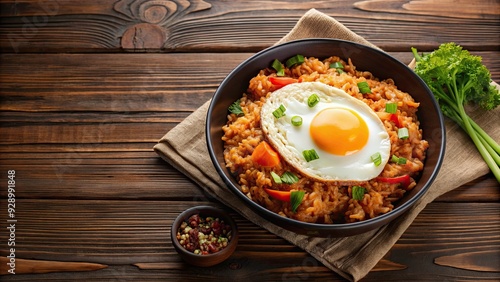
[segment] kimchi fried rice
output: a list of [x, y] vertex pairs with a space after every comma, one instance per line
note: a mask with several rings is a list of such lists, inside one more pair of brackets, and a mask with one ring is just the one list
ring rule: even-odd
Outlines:
[[[366, 220], [391, 211], [394, 207], [395, 202], [402, 198], [404, 194], [415, 186], [420, 172], [423, 168], [428, 142], [422, 139], [422, 134], [416, 114], [419, 105], [410, 94], [399, 90], [392, 79], [380, 80], [367, 71], [358, 70], [350, 59], [345, 61], [338, 57], [334, 56], [322, 60], [312, 57], [307, 57], [300, 63], [289, 68], [283, 66], [284, 74], [280, 77], [296, 79], [296, 83], [307, 82], [320, 82], [343, 90], [350, 95], [366, 103], [379, 117], [389, 135], [391, 146], [391, 156], [404, 156], [407, 162], [388, 161], [379, 176], [367, 181], [354, 182], [330, 181], [319, 181], [302, 174], [282, 158], [277, 165], [270, 167], [261, 166], [252, 160], [252, 154], [257, 146], [267, 139], [260, 125], [260, 110], [269, 94], [283, 86], [272, 83], [271, 77], [277, 77], [277, 71], [271, 67], [262, 70], [249, 81], [248, 91], [238, 100], [243, 114], [230, 113], [226, 124], [223, 128], [224, 156], [227, 168], [235, 175], [243, 193], [252, 200], [272, 211], [283, 216], [305, 222], [331, 224], [356, 222]], [[303, 191], [303, 198], [294, 209], [290, 201], [271, 196], [265, 188], [287, 192], [292, 191]], [[292, 172], [299, 179], [291, 184], [276, 182], [272, 175], [282, 175], [286, 172]], [[358, 86], [360, 81], [367, 81], [372, 93], [362, 94]], [[387, 113], [385, 107], [388, 102], [397, 104], [397, 113]], [[364, 187], [364, 192], [358, 200], [353, 195], [354, 186]], [[408, 129], [407, 139], [398, 137], [398, 128]], [[338, 67], [332, 67], [335, 62], [341, 62], [341, 72]]]

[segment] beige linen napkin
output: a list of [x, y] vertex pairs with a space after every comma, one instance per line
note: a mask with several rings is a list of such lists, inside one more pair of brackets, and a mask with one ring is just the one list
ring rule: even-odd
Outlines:
[[[321, 238], [298, 235], [283, 229], [269, 222], [250, 210], [234, 195], [227, 188], [210, 161], [205, 140], [205, 121], [209, 100], [177, 126], [164, 135], [154, 149], [163, 159], [196, 182], [202, 189], [256, 224], [302, 248], [326, 266], [351, 281], [357, 281], [365, 276], [387, 252], [400, 237], [423, 208], [437, 197], [461, 185], [488, 173], [488, 168], [467, 135], [457, 126], [447, 120], [447, 134], [446, 155], [439, 175], [427, 194], [406, 213], [389, 224], [378, 229], [364, 234], [342, 238]], [[354, 33], [332, 18], [316, 10], [312, 9], [305, 14], [291, 31], [279, 43], [302, 38], [335, 38], [353, 41], [371, 46], [375, 46]], [[500, 107], [496, 110], [486, 113], [478, 111], [472, 115], [480, 125], [496, 140], [500, 140]]]

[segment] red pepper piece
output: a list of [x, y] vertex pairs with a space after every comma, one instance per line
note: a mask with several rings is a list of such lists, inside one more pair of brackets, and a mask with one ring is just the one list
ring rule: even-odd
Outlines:
[[296, 83], [298, 82], [298, 80], [293, 78], [287, 77], [277, 77], [271, 76], [270, 78], [269, 76], [269, 81], [278, 89], [289, 84]]
[[377, 180], [384, 182], [393, 184], [398, 183], [399, 183], [406, 189], [411, 183], [411, 179], [409, 175], [407, 174], [408, 175], [404, 175], [396, 177], [390, 177], [392, 178], [386, 177], [377, 177]]
[[291, 192], [289, 191], [282, 191], [265, 188], [263, 189], [273, 198], [282, 201], [286, 202], [290, 202], [291, 200]]
[[396, 126], [396, 127], [401, 128], [402, 126], [401, 127], [401, 122], [399, 116], [400, 115], [395, 114], [391, 114], [390, 116], [390, 120], [394, 122]]

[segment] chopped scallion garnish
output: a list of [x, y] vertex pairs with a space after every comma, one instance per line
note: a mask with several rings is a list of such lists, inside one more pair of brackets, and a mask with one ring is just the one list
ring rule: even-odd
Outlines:
[[275, 59], [272, 64], [272, 66], [277, 72], [277, 76], [284, 76], [285, 73], [284, 72], [283, 64], [277, 59]]
[[234, 103], [230, 105], [228, 109], [230, 113], [236, 114], [237, 116], [244, 115], [244, 111], [243, 113], [240, 103], [240, 99], [234, 102]]
[[314, 149], [309, 149], [311, 150], [304, 150], [302, 153], [306, 161], [309, 162], [314, 160], [319, 159], [319, 157], [317, 153]]
[[332, 68], [339, 69], [343, 69], [344, 67], [342, 63], [338, 61], [336, 62], [330, 63], [329, 67]]
[[410, 136], [409, 135], [408, 129], [403, 127], [404, 128], [399, 128], [398, 131], [398, 138], [402, 139], [406, 139]]
[[285, 113], [286, 109], [282, 104], [274, 111], [273, 112], [274, 117], [278, 119], [281, 117], [285, 116]]
[[317, 94], [311, 94], [313, 95], [309, 96], [307, 102], [309, 107], [313, 107], [317, 104], [318, 104], [320, 100]]
[[401, 165], [405, 164], [407, 163], [407, 159], [403, 157], [399, 157], [398, 160], [398, 162], [397, 163]]
[[303, 191], [292, 191], [290, 195], [290, 200], [292, 212], [296, 213], [296, 210], [301, 203], [305, 194], [305, 192]]
[[341, 74], [345, 72], [341, 69], [339, 68], [337, 69], [336, 69], [339, 74]]
[[399, 159], [396, 155], [392, 155], [391, 160], [392, 162], [397, 163]]
[[371, 157], [372, 162], [376, 165], [374, 166], [379, 166], [382, 162], [382, 158], [380, 152], [376, 152], [378, 153], [373, 154]]
[[385, 110], [385, 112], [392, 113], [393, 113], [393, 114], [397, 112], [397, 103], [386, 103]]
[[302, 124], [303, 120], [302, 117], [298, 116], [293, 116], [291, 119], [291, 121], [292, 125], [297, 126], [303, 125]]
[[281, 176], [281, 180], [283, 183], [290, 184], [296, 183], [299, 179], [296, 175], [291, 172], [288, 172], [288, 171], [282, 174], [284, 175]]
[[397, 157], [396, 155], [392, 155], [391, 160], [393, 162], [400, 165], [403, 165], [407, 163], [407, 159], [403, 157]]
[[359, 89], [362, 94], [366, 94], [371, 93], [371, 90], [367, 82], [366, 81], [362, 81], [362, 82], [357, 83], [357, 85]]
[[302, 64], [304, 61], [304, 56], [298, 54], [288, 59], [285, 64], [286, 64], [286, 67], [289, 68], [297, 64]]
[[352, 199], [357, 200], [362, 200], [364, 197], [364, 193], [365, 195], [366, 189], [364, 187], [358, 186], [353, 186], [351, 192], [352, 195]]
[[282, 183], [282, 181], [279, 175], [272, 171], [270, 172], [271, 176], [273, 179], [275, 183], [280, 184]]

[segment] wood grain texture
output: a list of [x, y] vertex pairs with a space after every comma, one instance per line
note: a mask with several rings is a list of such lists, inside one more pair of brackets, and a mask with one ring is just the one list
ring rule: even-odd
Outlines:
[[419, 0], [415, 1], [401, 0], [370, 0], [366, 1], [359, 1], [354, 3], [354, 7], [365, 11], [378, 12], [415, 15], [429, 15], [442, 17], [472, 19], [470, 18], [481, 19], [494, 19], [498, 20], [499, 16], [498, 7], [500, 9], [498, 1], [493, 0], [489, 0], [474, 2], [463, 0], [443, 0], [439, 1], [431, 0]]
[[[94, 263], [76, 262], [47, 261], [36, 260], [21, 259], [15, 259], [15, 274], [36, 274], [58, 272], [69, 272], [90, 271], [94, 271], [103, 269], [107, 267], [106, 265]], [[13, 274], [9, 272], [10, 267], [9, 265], [11, 262], [8, 257], [0, 257], [0, 261], [1, 265], [0, 270], [0, 275], [6, 275]]]
[[[335, 18], [358, 34], [384, 49], [402, 51], [401, 42], [422, 49], [432, 48], [440, 43], [454, 40], [471, 50], [498, 49], [499, 28], [491, 29], [500, 19], [499, 3], [495, 1], [480, 1], [480, 5], [470, 4], [465, 0], [456, 5], [448, 1], [310, 1], [231, 1], [230, 5], [223, 1], [181, 0], [156, 1], [134, 0], [107, 1], [102, 3], [44, 0], [29, 0], [19, 4], [14, 1], [1, 1], [0, 8], [2, 17], [0, 21], [0, 51], [5, 52], [116, 52], [128, 51], [169, 52], [175, 51], [204, 52], [227, 50], [242, 51], [256, 51], [271, 45], [287, 33], [305, 11], [315, 8]], [[430, 28], [432, 36], [428, 37]]]
[[[200, 195], [199, 189], [176, 170], [164, 163], [151, 149], [161, 137], [203, 103], [209, 99], [225, 76], [239, 63], [249, 57], [252, 53], [231, 53], [227, 54], [209, 53], [194, 54], [173, 53], [169, 54], [51, 54], [42, 56], [35, 54], [1, 54], [3, 68], [0, 69], [0, 113], [2, 137], [0, 141], [0, 169], [14, 169], [18, 172], [20, 184], [24, 187], [16, 196], [21, 198], [94, 199], [114, 198], [167, 199], [187, 199]], [[493, 179], [488, 179], [483, 183], [455, 191], [452, 197], [442, 196], [443, 201], [471, 200], [498, 201], [497, 184]], [[477, 52], [484, 57], [485, 64], [493, 65], [499, 52]], [[411, 53], [390, 53], [404, 62], [411, 61]], [[500, 69], [492, 67], [493, 76], [500, 78]], [[70, 189], [71, 193], [61, 193], [61, 188]], [[170, 187], [170, 194], [163, 193], [165, 187]], [[0, 179], [5, 179], [6, 175], [0, 175]], [[6, 191], [0, 191], [0, 195], [5, 195]]]
[[[72, 280], [87, 277], [104, 279], [115, 271], [116, 277], [134, 277], [138, 279], [156, 278], [170, 281], [179, 277], [189, 278], [188, 273], [215, 278], [231, 277], [240, 281], [253, 278], [266, 280], [297, 279], [326, 279], [336, 281], [344, 281], [295, 246], [241, 218], [238, 214], [232, 213], [237, 222], [241, 237], [235, 254], [227, 261], [215, 267], [206, 269], [194, 267], [186, 264], [177, 256], [168, 238], [171, 224], [179, 212], [192, 205], [193, 201], [164, 201], [118, 201], [56, 200], [19, 200], [20, 209], [17, 219], [20, 224], [16, 232], [16, 254], [21, 257], [28, 255], [38, 261], [53, 261], [70, 262], [75, 259], [92, 264], [105, 264], [108, 268], [90, 273], [71, 273]], [[500, 278], [497, 258], [500, 254], [500, 226], [491, 224], [491, 220], [500, 220], [500, 205], [496, 203], [463, 203], [459, 204], [431, 203], [419, 216], [387, 255], [363, 281], [398, 281], [387, 277], [387, 272], [406, 270], [397, 277], [407, 280], [433, 281], [437, 272], [444, 278], [448, 275], [464, 281], [493, 280]], [[18, 281], [17, 276], [5, 276], [5, 281]], [[442, 217], [457, 219], [447, 224], [443, 224]], [[47, 275], [36, 276], [42, 281], [56, 276]], [[200, 199], [199, 204], [219, 205]], [[471, 220], [476, 222], [474, 230], [469, 228]], [[470, 210], [482, 211], [480, 215]], [[421, 257], [431, 258], [422, 262]], [[3, 249], [0, 255], [7, 255]], [[2, 237], [7, 231], [1, 230]], [[0, 217], [6, 214], [3, 210]]]
[[[500, 2], [492, 0], [460, 1], [409, 0], [271, 1], [159, 0], [70, 1], [66, 0], [0, 0], [0, 221], [0, 238], [8, 238], [10, 234], [5, 225], [7, 214], [7, 170], [16, 170], [16, 254], [18, 275], [0, 275], [0, 281], [184, 281], [202, 280], [241, 281], [346, 281], [299, 248], [255, 225], [232, 211], [240, 230], [240, 242], [235, 253], [228, 261], [212, 268], [196, 268], [185, 263], [176, 254], [169, 238], [170, 224], [183, 209], [200, 204], [221, 206], [219, 202], [203, 193], [197, 185], [158, 157], [151, 149], [161, 137], [211, 97], [219, 84], [233, 68], [256, 52], [273, 44], [290, 30], [307, 10], [315, 8], [333, 17], [405, 63], [412, 60], [411, 46], [427, 52], [443, 42], [455, 41], [481, 57], [496, 81], [500, 81]], [[500, 281], [500, 196], [498, 182], [490, 175], [486, 175], [443, 195], [427, 206], [386, 255], [362, 281]], [[5, 240], [0, 245], [0, 272], [5, 274], [9, 252]]]

